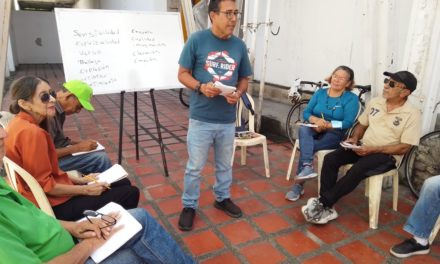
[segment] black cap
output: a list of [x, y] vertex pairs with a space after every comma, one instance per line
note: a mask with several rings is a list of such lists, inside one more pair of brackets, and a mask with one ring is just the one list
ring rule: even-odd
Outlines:
[[390, 77], [394, 80], [401, 83], [405, 84], [406, 88], [410, 90], [412, 92], [417, 89], [416, 88], [417, 84], [417, 80], [415, 76], [411, 73], [407, 71], [400, 71], [395, 73], [385, 72], [383, 74]]

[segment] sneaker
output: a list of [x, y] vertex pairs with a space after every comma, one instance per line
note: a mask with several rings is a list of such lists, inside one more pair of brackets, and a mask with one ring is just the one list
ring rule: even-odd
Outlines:
[[298, 184], [294, 184], [291, 190], [286, 194], [285, 199], [289, 200], [290, 201], [297, 201], [304, 193], [304, 189], [302, 185]]
[[296, 179], [301, 180], [309, 179], [317, 177], [318, 174], [315, 172], [314, 171], [312, 166], [307, 164], [306, 164], [301, 171], [296, 177]]
[[428, 243], [425, 247], [424, 245], [418, 244], [414, 238], [413, 238], [406, 240], [401, 243], [394, 246], [390, 249], [390, 253], [395, 256], [401, 258], [405, 258], [413, 255], [417, 255], [428, 254], [430, 251], [430, 247]]
[[331, 208], [324, 208], [321, 212], [313, 217], [310, 222], [314, 224], [326, 224], [330, 221], [336, 219], [338, 216], [338, 214], [335, 209]]
[[312, 198], [310, 198], [307, 202], [307, 204], [301, 207], [301, 211], [306, 221], [310, 222], [315, 216], [316, 215], [320, 213], [324, 208], [322, 204], [319, 200], [318, 198], [314, 197]]
[[214, 203], [214, 207], [225, 212], [225, 213], [234, 218], [238, 218], [242, 216], [242, 212], [240, 208], [231, 201], [231, 199], [227, 198], [220, 202], [216, 201]]
[[179, 218], [178, 226], [180, 230], [184, 231], [188, 231], [192, 230], [193, 226], [194, 219], [195, 215], [195, 209], [187, 207], [184, 207], [182, 211]]

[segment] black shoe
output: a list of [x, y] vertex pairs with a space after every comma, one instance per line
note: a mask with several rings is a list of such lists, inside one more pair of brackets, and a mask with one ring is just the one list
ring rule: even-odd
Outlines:
[[417, 255], [428, 254], [430, 250], [429, 248], [429, 244], [425, 245], [427, 246], [421, 246], [423, 245], [417, 243], [415, 239], [411, 238], [411, 239], [406, 240], [401, 243], [394, 246], [390, 249], [390, 253], [395, 256], [401, 258], [405, 258], [413, 255]]
[[214, 204], [215, 208], [220, 209], [218, 210], [223, 210], [225, 213], [234, 218], [238, 218], [242, 216], [242, 212], [240, 208], [231, 201], [232, 200], [228, 198], [226, 199], [225, 199], [221, 202], [215, 201]]
[[187, 207], [185, 209], [184, 207], [180, 215], [178, 225], [179, 229], [183, 231], [188, 231], [192, 230], [193, 226], [193, 223], [195, 215], [195, 209]]

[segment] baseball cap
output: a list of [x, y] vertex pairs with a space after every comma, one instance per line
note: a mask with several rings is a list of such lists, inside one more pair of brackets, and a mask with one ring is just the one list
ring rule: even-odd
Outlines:
[[67, 82], [62, 85], [70, 92], [75, 95], [81, 104], [86, 110], [90, 111], [94, 111], [94, 107], [93, 106], [90, 102], [93, 92], [92, 88], [87, 84], [79, 80], [71, 80]]
[[415, 76], [411, 73], [407, 71], [401, 71], [394, 73], [386, 72], [382, 73], [386, 76], [388, 76], [394, 80], [398, 82], [404, 83], [407, 89], [408, 89], [412, 92], [417, 89], [416, 88], [417, 84], [417, 80]]

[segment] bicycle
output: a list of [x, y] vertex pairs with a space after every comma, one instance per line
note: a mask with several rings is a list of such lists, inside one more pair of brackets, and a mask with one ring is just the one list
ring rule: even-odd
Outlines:
[[[418, 198], [423, 184], [426, 179], [440, 174], [440, 164], [437, 159], [440, 155], [440, 130], [436, 130], [421, 137], [420, 141], [418, 146], [413, 146], [405, 156], [403, 161], [405, 170], [404, 171], [410, 189], [414, 196]], [[434, 113], [440, 102], [438, 102], [434, 108]]]
[[[307, 105], [310, 100], [310, 98], [316, 91], [316, 90], [328, 87], [328, 84], [324, 82], [320, 82], [302, 81], [297, 79], [289, 90], [289, 98], [293, 104], [287, 116], [286, 123], [286, 133], [291, 143], [294, 144], [297, 137], [296, 133], [297, 133], [296, 123], [304, 122], [303, 117], [303, 112]], [[371, 91], [371, 85], [355, 85], [354, 88], [359, 90], [358, 99], [361, 104], [362, 110], [365, 106], [365, 101], [362, 96], [366, 93]], [[305, 85], [311, 86], [312, 89], [304, 89]], [[304, 99], [303, 96], [305, 94], [310, 97]]]
[[179, 91], [179, 99], [184, 106], [189, 107], [189, 103], [190, 91], [188, 88], [181, 88]]

